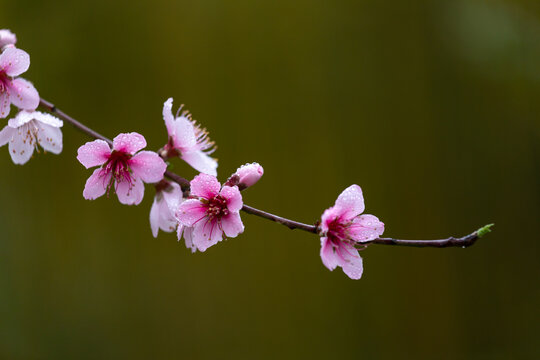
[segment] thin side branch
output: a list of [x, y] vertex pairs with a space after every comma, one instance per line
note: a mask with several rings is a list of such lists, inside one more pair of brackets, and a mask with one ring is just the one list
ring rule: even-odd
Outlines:
[[[383, 245], [391, 245], [417, 247], [435, 247], [439, 248], [450, 247], [467, 247], [472, 245], [482, 236], [491, 231], [492, 224], [485, 226], [474, 232], [466, 236], [459, 238], [450, 237], [450, 238], [435, 240], [408, 240], [388, 238], [378, 238], [362, 243], [362, 245], [376, 244]], [[247, 205], [244, 205], [241, 211], [267, 219], [286, 226], [291, 229], [297, 229], [316, 234], [318, 233], [318, 226], [306, 224], [281, 217]], [[108, 138], [84, 125], [78, 121], [57, 108], [54, 104], [43, 99], [40, 99], [40, 105], [63, 120], [69, 123], [77, 129], [95, 139], [102, 139], [112, 146], [112, 141]], [[164, 175], [171, 180], [179, 184], [186, 195], [189, 195], [190, 185], [190, 181], [177, 174], [167, 170]]]
[[[40, 99], [40, 105], [63, 120], [69, 123], [77, 129], [95, 139], [101, 139], [112, 145], [112, 140], [91, 129], [65, 113], [59, 109], [52, 103], [44, 99]], [[316, 226], [305, 224], [271, 214], [247, 205], [243, 206], [242, 210], [248, 213], [280, 223], [292, 229], [296, 228], [310, 232], [316, 233]], [[190, 185], [190, 181], [175, 173], [167, 170], [164, 175], [173, 181], [179, 184], [186, 195], [189, 195]]]
[[433, 240], [408, 240], [388, 238], [378, 238], [362, 243], [363, 244], [370, 244], [391, 245], [415, 247], [435, 247], [439, 248], [452, 247], [460, 247], [465, 248], [471, 246], [480, 238], [490, 231], [491, 227], [495, 224], [489, 224], [479, 229], [468, 235], [459, 238], [451, 237], [443, 239]]
[[[50, 112], [56, 114], [60, 118], [69, 123], [77, 129], [95, 139], [100, 139], [105, 141], [112, 146], [112, 140], [91, 129], [65, 113], [61, 110], [57, 108], [54, 104], [41, 98], [40, 101], [40, 105], [45, 108]], [[188, 180], [176, 174], [169, 171], [165, 171], [165, 176], [176, 182], [181, 186], [184, 191], [189, 191], [189, 184], [190, 184]]]
[[190, 182], [186, 179], [168, 170], [167, 170], [164, 175], [175, 182], [178, 183], [184, 192], [189, 192], [190, 188]]
[[313, 233], [317, 233], [317, 226], [313, 225], [306, 224], [298, 222], [275, 215], [252, 207], [245, 204], [241, 210], [247, 213], [254, 215], [273, 221], [286, 226], [291, 229], [300, 229], [309, 232]]
[[79, 130], [93, 138], [103, 140], [112, 145], [112, 140], [89, 128], [57, 108], [55, 105], [41, 98], [40, 101], [40, 105], [45, 108], [50, 112], [56, 114], [60, 118], [64, 120], [72, 125]]

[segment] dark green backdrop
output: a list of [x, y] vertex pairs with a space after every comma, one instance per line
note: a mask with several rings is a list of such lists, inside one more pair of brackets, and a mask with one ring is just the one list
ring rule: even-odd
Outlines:
[[[20, 47], [31, 54], [32, 65], [25, 77], [33, 81], [42, 96], [109, 137], [129, 130], [143, 133], [154, 150], [166, 140], [160, 109], [168, 96], [187, 106], [218, 143], [219, 175], [222, 180], [244, 162], [259, 161], [266, 170], [262, 181], [243, 195], [248, 204], [307, 222], [314, 222], [344, 188], [355, 182], [363, 187], [368, 211], [386, 223], [386, 236], [409, 238], [432, 238], [467, 234], [483, 224], [496, 222], [495, 231], [470, 249], [415, 249], [374, 246], [363, 252], [365, 271], [361, 281], [350, 281], [339, 269], [331, 273], [320, 263], [318, 238], [243, 214], [246, 232], [194, 256], [171, 233], [152, 238], [147, 218], [154, 191], [149, 187], [140, 207], [121, 206], [115, 198], [84, 201], [81, 191], [89, 174], [75, 159], [76, 149], [89, 139], [65, 124], [63, 153], [59, 156], [39, 154], [23, 167], [12, 164], [6, 148], [0, 149], [0, 355], [2, 359], [393, 359], [530, 359], [539, 357], [539, 329], [540, 111], [540, 7], [538, 1], [232, 1], [54, 1], [0, 0], [0, 26], [17, 32]], [[174, 170], [191, 178], [196, 172], [177, 161]]]

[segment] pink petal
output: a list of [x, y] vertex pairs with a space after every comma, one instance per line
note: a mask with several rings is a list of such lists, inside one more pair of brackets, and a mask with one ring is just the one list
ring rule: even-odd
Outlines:
[[384, 231], [384, 223], [380, 222], [378, 218], [372, 215], [365, 214], [355, 218], [352, 225], [348, 229], [351, 236], [353, 240], [361, 242], [371, 240], [376, 238], [380, 236]]
[[43, 149], [54, 154], [58, 154], [62, 152], [62, 146], [63, 148], [62, 139], [62, 133], [60, 128], [55, 127], [37, 122], [38, 132], [38, 142]]
[[8, 125], [9, 126], [5, 126], [0, 132], [0, 146], [3, 146], [7, 144], [12, 138], [16, 132], [18, 130], [14, 129]]
[[166, 204], [169, 208], [172, 214], [176, 213], [181, 203], [183, 198], [183, 194], [179, 184], [175, 183], [170, 183], [169, 187], [162, 191], [162, 195]]
[[16, 164], [22, 165], [26, 163], [31, 157], [34, 151], [35, 143], [32, 138], [27, 138], [27, 133], [28, 129], [27, 125], [17, 129], [9, 143], [9, 152], [13, 162]]
[[196, 253], [196, 247], [193, 243], [192, 239], [193, 229], [192, 227], [186, 227], [178, 224], [177, 233], [178, 240], [179, 242], [183, 235], [185, 240], [185, 244], [188, 249], [191, 249], [192, 253]]
[[346, 243], [341, 243], [337, 250], [337, 254], [339, 257], [339, 264], [343, 269], [344, 273], [352, 279], [360, 279], [362, 275], [363, 271], [363, 264], [362, 259], [358, 253], [358, 250], [351, 245]]
[[171, 124], [171, 130], [173, 131], [168, 133], [173, 139], [174, 147], [184, 152], [190, 152], [194, 150], [197, 143], [193, 124], [184, 116], [182, 116], [175, 119]]
[[191, 227], [185, 227], [184, 230], [184, 235], [185, 243], [186, 247], [191, 249], [192, 253], [196, 252], [196, 247], [193, 243], [193, 228]]
[[256, 163], [247, 164], [243, 165], [234, 173], [239, 176], [239, 183], [246, 187], [246, 188], [252, 186], [257, 183], [264, 173], [264, 170], [260, 164]]
[[129, 133], [122, 133], [116, 136], [113, 140], [113, 150], [124, 152], [130, 154], [134, 154], [138, 151], [146, 147], [147, 145], [145, 138], [141, 135], [135, 132]]
[[131, 183], [125, 180], [120, 182], [116, 182], [116, 193], [120, 203], [127, 205], [138, 205], [142, 201], [144, 194], [144, 185], [141, 179], [137, 178], [133, 178]]
[[85, 166], [87, 169], [91, 167], [103, 165], [108, 159], [111, 152], [109, 145], [105, 141], [101, 140], [95, 140], [91, 142], [88, 142], [80, 147], [79, 146], [77, 158], [83, 166]]
[[154, 152], [150, 151], [142, 151], [133, 156], [129, 161], [129, 165], [135, 177], [140, 177], [144, 182], [149, 183], [154, 183], [159, 182], [162, 178], [167, 166], [163, 159]]
[[199, 251], [204, 252], [208, 248], [216, 244], [222, 240], [222, 231], [219, 227], [216, 220], [211, 221], [201, 222], [194, 226], [193, 234], [192, 239], [193, 243]]
[[323, 233], [327, 232], [329, 228], [329, 224], [331, 223], [337, 218], [341, 215], [341, 210], [339, 209], [335, 206], [332, 207], [327, 209], [326, 209], [323, 214], [321, 218], [321, 229]]
[[150, 212], [150, 218], [149, 216], [150, 222], [151, 230], [154, 237], [156, 239], [159, 231], [159, 209], [157, 201], [155, 196]]
[[4, 118], [8, 116], [10, 111], [10, 106], [11, 102], [10, 99], [10, 95], [8, 91], [3, 91], [5, 92], [0, 92], [0, 118]]
[[20, 49], [14, 47], [6, 48], [0, 56], [0, 71], [4, 71], [9, 76], [14, 77], [19, 75], [27, 71], [30, 65], [30, 58], [28, 54], [24, 51]]
[[39, 95], [32, 83], [24, 79], [20, 78], [17, 78], [12, 80], [9, 86], [10, 98], [11, 103], [20, 108], [20, 109], [29, 110], [29, 111], [34, 110], [38, 107], [40, 99]]
[[173, 98], [169, 98], [164, 104], [163, 110], [162, 112], [163, 116], [169, 136], [171, 136], [173, 132], [172, 124], [174, 120], [174, 115], [173, 117], [172, 110]]
[[83, 191], [83, 197], [88, 200], [93, 200], [105, 194], [108, 184], [111, 178], [111, 173], [104, 175], [106, 176], [101, 176], [102, 168], [97, 168], [91, 175], [86, 182], [85, 187]]
[[173, 211], [172, 213], [170, 209], [163, 196], [159, 202], [158, 200], [159, 212], [159, 228], [165, 232], [173, 232], [176, 228], [178, 223], [175, 217]]
[[7, 29], [1, 29], [0, 32], [0, 48], [5, 46], [8, 45], [15, 45], [17, 41], [16, 35], [9, 30]]
[[208, 199], [214, 198], [219, 193], [221, 186], [216, 177], [207, 174], [201, 173], [194, 178], [190, 183], [191, 187], [191, 193], [192, 195]]
[[177, 221], [174, 216], [171, 212], [167, 204], [161, 194], [158, 194], [154, 199], [150, 213], [150, 222], [153, 235], [157, 238], [158, 231], [160, 229], [166, 232], [170, 232], [174, 231], [177, 225]]
[[204, 219], [206, 216], [206, 208], [199, 200], [195, 199], [189, 199], [181, 203], [176, 213], [176, 218], [182, 225], [190, 227]]
[[341, 193], [336, 201], [335, 206], [342, 216], [348, 219], [356, 216], [360, 214], [364, 211], [364, 201], [362, 192], [361, 188], [357, 185], [352, 185]]
[[208, 174], [213, 176], [217, 176], [217, 168], [218, 164], [216, 160], [205, 153], [201, 151], [195, 151], [187, 153], [182, 153], [181, 158], [192, 167], [196, 170], [202, 173]]
[[338, 264], [338, 259], [331, 242], [328, 238], [322, 236], [321, 241], [321, 246], [320, 255], [323, 263], [329, 270], [333, 271]]
[[242, 196], [237, 186], [232, 187], [228, 186], [224, 186], [220, 193], [227, 201], [227, 207], [230, 212], [238, 212], [242, 208], [243, 204]]
[[227, 237], [233, 238], [244, 231], [244, 226], [241, 219], [240, 214], [237, 212], [227, 214], [229, 215], [222, 217], [221, 222], [221, 228], [225, 233]]

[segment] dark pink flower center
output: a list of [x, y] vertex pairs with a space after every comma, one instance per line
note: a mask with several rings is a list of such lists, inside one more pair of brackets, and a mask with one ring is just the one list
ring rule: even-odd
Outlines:
[[9, 77], [7, 75], [4, 70], [0, 70], [0, 94], [6, 92], [9, 87], [9, 85], [11, 81]]
[[131, 188], [133, 184], [133, 178], [131, 174], [131, 170], [129, 166], [129, 160], [131, 159], [132, 155], [122, 151], [113, 150], [109, 157], [107, 161], [103, 166], [100, 175], [106, 179], [110, 173], [112, 175], [107, 186], [108, 192], [114, 181], [116, 181], [117, 184], [125, 181], [129, 183]]
[[337, 245], [341, 241], [346, 241], [349, 239], [347, 231], [349, 224], [341, 222], [341, 218], [337, 217], [332, 220], [332, 221], [328, 223], [328, 230], [326, 234], [328, 238], [332, 243]]
[[207, 200], [206, 207], [206, 216], [211, 220], [215, 218], [219, 219], [224, 216], [228, 216], [229, 212], [226, 199], [220, 195], [216, 195], [213, 199]]

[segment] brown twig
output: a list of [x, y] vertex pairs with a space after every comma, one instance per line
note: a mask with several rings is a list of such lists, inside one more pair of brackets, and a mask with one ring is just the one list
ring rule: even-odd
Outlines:
[[93, 138], [103, 140], [112, 145], [112, 140], [89, 128], [70, 116], [65, 113], [59, 109], [53, 104], [41, 98], [40, 101], [40, 106], [44, 107], [50, 112], [56, 114], [60, 118], [64, 120], [72, 125], [79, 130]]
[[407, 240], [388, 238], [378, 238], [362, 243], [363, 244], [370, 244], [391, 245], [415, 247], [435, 247], [439, 248], [452, 247], [460, 247], [465, 248], [473, 245], [478, 239], [486, 234], [486, 233], [491, 231], [490, 229], [494, 224], [490, 224], [483, 227], [466, 236], [458, 238], [452, 237], [435, 240]]
[[244, 205], [242, 209], [244, 212], [271, 220], [278, 223], [286, 226], [291, 229], [300, 229], [309, 232], [314, 233], [318, 232], [317, 226], [313, 225], [306, 224], [298, 222], [288, 219], [266, 212], [247, 205]]
[[[436, 247], [440, 248], [447, 247], [467, 247], [473, 245], [477, 240], [488, 232], [493, 224], [487, 225], [472, 233], [466, 236], [459, 238], [450, 237], [445, 239], [433, 240], [408, 240], [388, 238], [378, 238], [362, 243], [364, 245], [374, 244], [419, 247]], [[244, 204], [242, 210], [247, 213], [267, 219], [286, 226], [291, 229], [298, 229], [317, 234], [319, 230], [317, 225], [311, 225], [295, 221], [266, 212]], [[69, 123], [77, 129], [95, 139], [101, 139], [112, 145], [112, 141], [108, 138], [91, 129], [65, 113], [59, 109], [53, 104], [43, 99], [40, 99], [40, 105], [63, 120]], [[171, 180], [179, 184], [185, 193], [189, 193], [190, 182], [186, 179], [177, 174], [167, 170], [164, 175]]]

